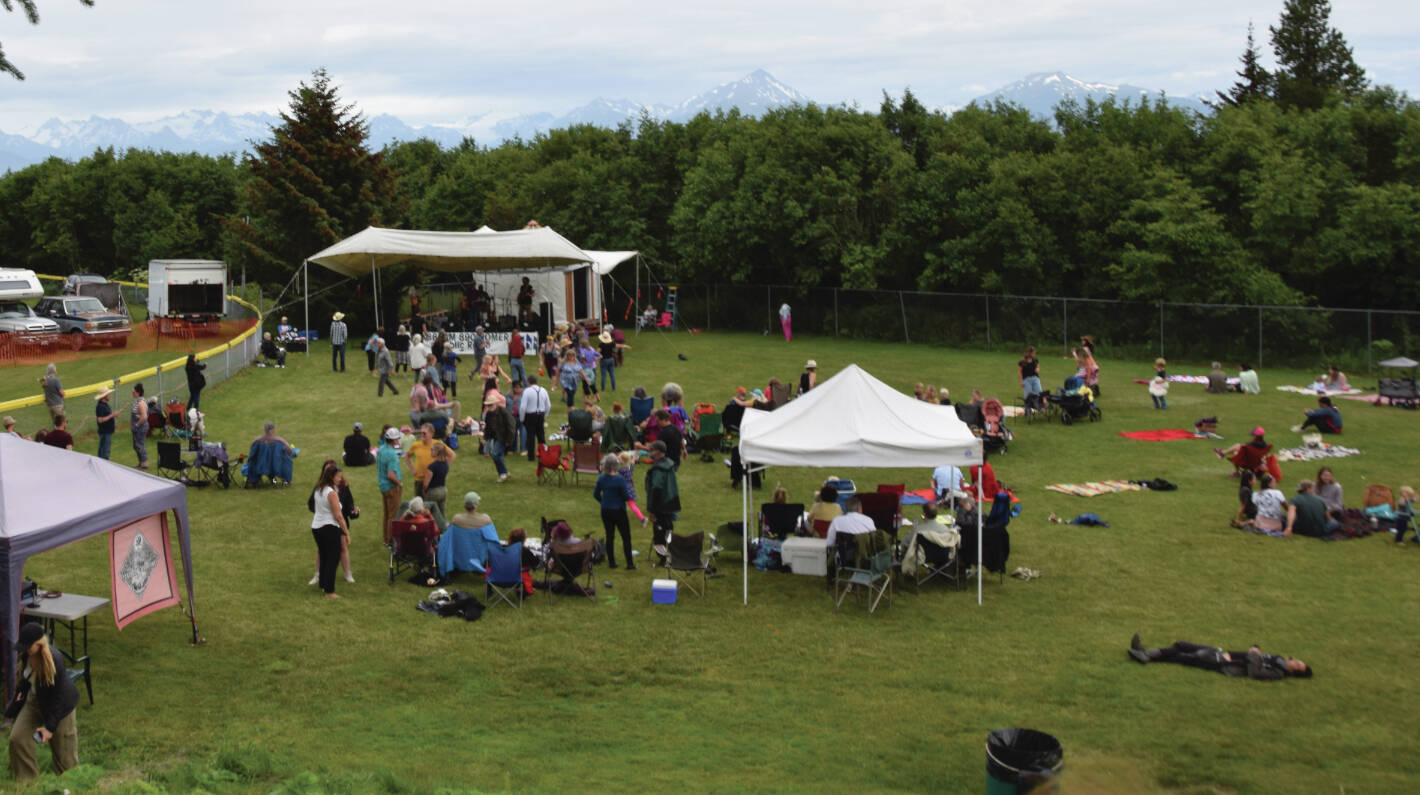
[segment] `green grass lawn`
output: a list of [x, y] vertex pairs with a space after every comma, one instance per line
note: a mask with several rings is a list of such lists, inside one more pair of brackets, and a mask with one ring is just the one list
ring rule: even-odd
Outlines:
[[[1152, 374], [1149, 362], [1116, 362], [1101, 348], [1103, 422], [1070, 426], [1016, 423], [1010, 453], [993, 459], [999, 476], [1021, 497], [1025, 512], [1011, 524], [1011, 565], [1040, 569], [1039, 581], [987, 580], [982, 607], [972, 591], [897, 589], [891, 607], [870, 617], [852, 603], [835, 616], [822, 579], [752, 570], [744, 607], [738, 554], [724, 554], [707, 596], [664, 608], [650, 604], [651, 569], [603, 571], [600, 604], [532, 598], [521, 612], [498, 607], [475, 623], [430, 617], [413, 608], [429, 589], [386, 581], [373, 472], [350, 472], [364, 515], [352, 527], [356, 585], [338, 584], [341, 600], [325, 600], [309, 585], [315, 556], [305, 501], [321, 460], [336, 455], [351, 422], [404, 424], [406, 394], [378, 399], [358, 350], [346, 374], [330, 373], [327, 345], [281, 369], [251, 369], [203, 395], [210, 435], [240, 453], [269, 418], [302, 451], [291, 490], [189, 490], [202, 647], [189, 648], [185, 617], [170, 608], [117, 631], [103, 614], [92, 623], [96, 705], [80, 707], [81, 760], [101, 768], [66, 777], [65, 786], [143, 782], [175, 791], [429, 791], [899, 790], [969, 792], [984, 788], [984, 735], [995, 727], [1024, 726], [1052, 733], [1064, 743], [1068, 791], [1402, 792], [1420, 788], [1413, 738], [1420, 703], [1411, 668], [1420, 549], [1393, 549], [1388, 536], [1333, 543], [1259, 537], [1228, 528], [1237, 484], [1206, 442], [1146, 443], [1123, 439], [1117, 431], [1190, 426], [1196, 417], [1217, 414], [1230, 443], [1260, 423], [1284, 446], [1311, 399], [1272, 388], [1308, 375], [1262, 369], [1263, 396], [1206, 395], [1200, 387], [1174, 385], [1168, 412], [1154, 411], [1139, 379]], [[805, 358], [816, 358], [823, 379], [852, 361], [899, 389], [926, 380], [964, 398], [974, 386], [1009, 399], [1016, 396], [1015, 351], [984, 353], [903, 345], [733, 334], [634, 337], [615, 397], [677, 380], [689, 399], [723, 404], [735, 386], [796, 379]], [[535, 531], [541, 516], [567, 518], [581, 536], [602, 532], [590, 486], [537, 486], [532, 465], [512, 458], [513, 481], [497, 485], [492, 464], [466, 445], [452, 468], [450, 496], [477, 489], [503, 536], [516, 525]], [[1417, 413], [1341, 400], [1346, 443], [1365, 452], [1333, 464], [1352, 504], [1368, 483], [1413, 484]], [[1307, 660], [1315, 679], [1260, 683], [1170, 665], [1138, 666], [1124, 652], [1136, 630], [1150, 646], [1186, 639], [1238, 648], [1254, 643]], [[682, 530], [709, 530], [740, 513], [724, 465], [690, 458], [681, 469]], [[26, 571], [46, 588], [108, 594], [105, 542], [97, 538], [33, 558]], [[773, 469], [756, 504], [779, 484], [804, 503], [826, 475], [925, 488], [930, 471]], [[1052, 482], [1145, 477], [1173, 480], [1178, 492], [1113, 494], [1086, 500], [1044, 490]], [[1047, 524], [1050, 514], [1100, 513], [1112, 528]], [[1057, 385], [1071, 367], [1055, 356], [1043, 362], [1044, 382]], [[1316, 467], [1284, 465], [1286, 493]], [[1170, 362], [1170, 372], [1206, 373], [1206, 363]], [[114, 458], [132, 464], [127, 437], [120, 433]], [[635, 526], [635, 544], [644, 551], [650, 534]], [[466, 575], [454, 586], [482, 590]]]

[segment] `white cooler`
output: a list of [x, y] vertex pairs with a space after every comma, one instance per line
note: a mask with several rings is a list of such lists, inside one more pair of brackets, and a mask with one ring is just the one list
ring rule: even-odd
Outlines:
[[828, 555], [827, 543], [824, 539], [813, 537], [805, 538], [795, 537], [786, 539], [782, 544], [781, 553], [783, 562], [790, 567], [794, 574], [825, 577], [827, 575]]

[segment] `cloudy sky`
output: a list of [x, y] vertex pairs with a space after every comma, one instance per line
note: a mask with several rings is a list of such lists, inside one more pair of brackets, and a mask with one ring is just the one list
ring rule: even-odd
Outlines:
[[[502, 116], [538, 111], [561, 113], [599, 96], [670, 104], [762, 67], [817, 102], [877, 106], [884, 88], [897, 95], [907, 85], [929, 106], [957, 105], [1033, 72], [1062, 70], [1086, 81], [1128, 83], [1184, 95], [1228, 86], [1251, 19], [1266, 50], [1267, 27], [1280, 15], [1281, 0], [1153, 0], [880, 0], [876, 1], [718, 0], [714, 3], [549, 0], [536, 4], [406, 0], [403, 4], [362, 0], [100, 0], [90, 9], [73, 0], [38, 0], [41, 24], [30, 27], [20, 13], [0, 13], [0, 47], [28, 77], [23, 83], [0, 75], [0, 130], [17, 133], [53, 117], [78, 119], [96, 115], [140, 122], [191, 109], [274, 112], [286, 103], [286, 92], [323, 65], [349, 99], [368, 115], [391, 113], [410, 123], [452, 123], [487, 114]], [[1335, 0], [1332, 22], [1344, 33], [1371, 79], [1420, 95], [1420, 4], [1410, 0]]]

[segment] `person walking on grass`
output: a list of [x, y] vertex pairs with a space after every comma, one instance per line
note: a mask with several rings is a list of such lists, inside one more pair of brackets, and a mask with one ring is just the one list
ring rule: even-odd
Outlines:
[[488, 393], [484, 400], [484, 435], [487, 451], [497, 471], [499, 484], [511, 479], [504, 458], [508, 451], [516, 449], [516, 421], [500, 399], [496, 390]]
[[531, 375], [527, 377], [528, 385], [522, 395], [520, 402], [522, 422], [526, 432], [527, 457], [529, 461], [536, 461], [538, 446], [546, 444], [545, 431], [545, 421], [550, 408], [550, 394], [539, 384], [537, 375]]
[[317, 577], [321, 588], [327, 598], [339, 598], [335, 591], [335, 577], [341, 554], [342, 538], [348, 537], [348, 529], [336, 487], [336, 478], [341, 469], [333, 460], [327, 460], [312, 493], [314, 513], [310, 527], [317, 547], [319, 566]]
[[332, 372], [345, 372], [345, 353], [348, 334], [348, 327], [343, 321], [344, 313], [338, 311], [333, 314], [330, 329], [330, 337], [332, 349]]
[[200, 394], [207, 384], [205, 376], [202, 371], [206, 369], [207, 365], [197, 361], [195, 354], [188, 354], [184, 370], [189, 391], [188, 408], [195, 409], [199, 408]]
[[20, 628], [15, 646], [18, 658], [16, 694], [5, 711], [5, 724], [13, 723], [9, 738], [10, 768], [16, 780], [23, 782], [38, 779], [39, 771], [35, 753], [37, 744], [49, 744], [56, 776], [78, 765], [76, 708], [79, 700], [78, 690], [69, 676], [62, 655], [54, 653], [41, 625], [32, 621]]
[[377, 351], [376, 368], [379, 378], [377, 397], [382, 397], [384, 389], [387, 385], [393, 395], [398, 396], [399, 392], [390, 378], [394, 365], [386, 344], [382, 338], [375, 341]]
[[778, 311], [781, 322], [782, 331], [786, 342], [792, 341], [792, 322], [790, 305], [786, 302], [782, 303]]

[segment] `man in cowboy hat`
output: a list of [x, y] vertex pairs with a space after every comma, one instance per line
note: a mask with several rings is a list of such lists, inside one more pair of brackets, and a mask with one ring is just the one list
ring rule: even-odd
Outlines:
[[338, 311], [333, 314], [329, 333], [332, 349], [332, 370], [336, 372], [345, 372], [345, 352], [348, 335], [348, 328], [343, 321], [344, 313]]
[[613, 392], [616, 388], [616, 382], [615, 371], [618, 346], [609, 330], [603, 330], [598, 337], [599, 345], [599, 357], [598, 365], [600, 376], [601, 390], [606, 391], [609, 376]]
[[99, 436], [98, 457], [105, 460], [110, 460], [112, 440], [115, 430], [117, 412], [110, 406], [109, 399], [113, 393], [113, 389], [107, 385], [99, 388], [95, 398], [96, 402], [95, 414], [97, 422], [97, 431]]

